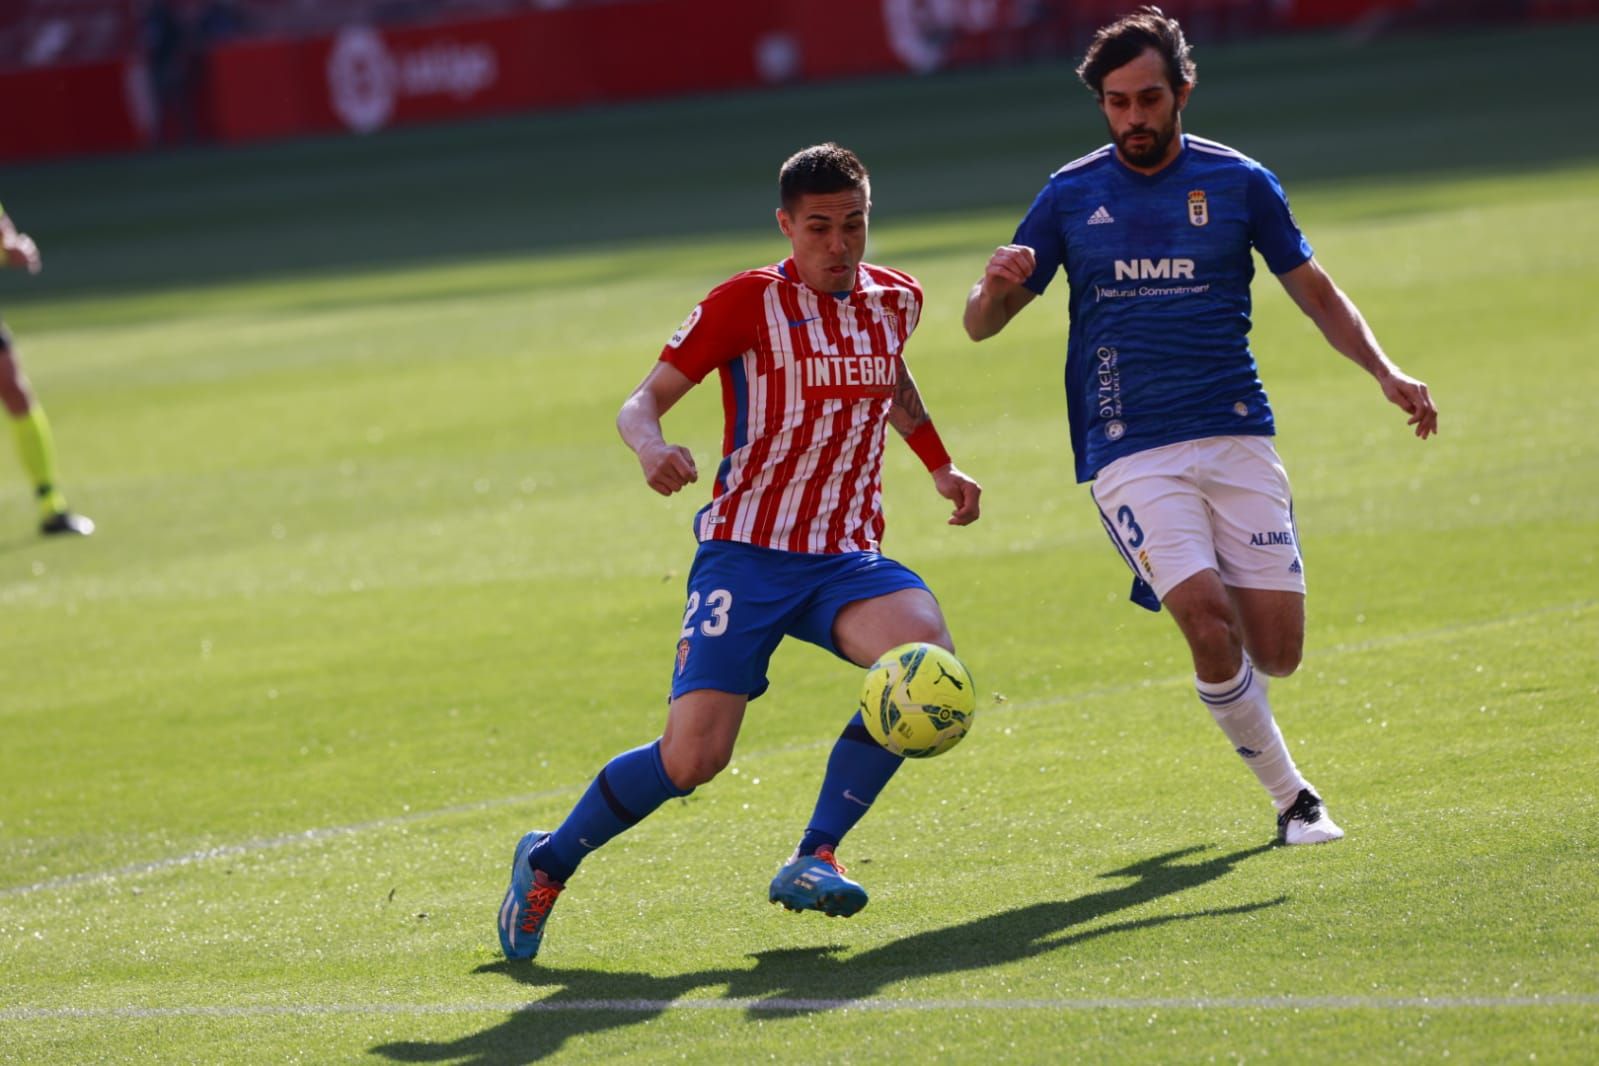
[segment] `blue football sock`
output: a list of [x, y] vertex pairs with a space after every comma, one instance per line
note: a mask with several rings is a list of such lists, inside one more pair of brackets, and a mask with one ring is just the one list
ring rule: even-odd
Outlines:
[[587, 854], [643, 819], [670, 798], [686, 796], [693, 790], [679, 790], [670, 780], [663, 765], [659, 740], [615, 756], [598, 774], [560, 827], [530, 852], [529, 863], [557, 882], [565, 882]]
[[827, 845], [835, 847], [868, 810], [888, 781], [904, 762], [902, 758], [886, 750], [868, 733], [858, 711], [846, 726], [833, 747], [816, 805], [798, 849], [800, 855], [813, 854], [819, 846]]

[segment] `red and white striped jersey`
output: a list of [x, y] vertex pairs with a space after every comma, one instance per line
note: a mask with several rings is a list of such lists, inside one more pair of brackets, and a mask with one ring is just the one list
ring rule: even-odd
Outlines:
[[841, 297], [820, 292], [800, 281], [792, 260], [738, 274], [712, 291], [690, 314], [659, 357], [698, 383], [714, 369], [721, 373], [725, 419], [723, 453], [710, 502], [695, 519], [698, 540], [728, 540], [788, 551], [826, 553], [878, 549], [882, 533], [881, 468], [886, 422], [903, 345], [918, 323], [923, 299], [920, 285], [906, 273], [861, 263], [854, 289]]

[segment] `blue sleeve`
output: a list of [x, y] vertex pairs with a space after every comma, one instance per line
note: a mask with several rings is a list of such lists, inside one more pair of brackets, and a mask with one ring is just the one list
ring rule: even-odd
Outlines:
[[1250, 241], [1260, 253], [1273, 274], [1280, 275], [1300, 266], [1312, 257], [1313, 249], [1300, 230], [1290, 209], [1285, 192], [1275, 176], [1264, 167], [1251, 167], [1249, 175], [1248, 194]]
[[1035, 270], [1023, 285], [1036, 295], [1042, 295], [1065, 258], [1064, 238], [1058, 221], [1055, 207], [1054, 186], [1052, 181], [1042, 189], [1017, 229], [1012, 243], [1033, 247], [1036, 257]]

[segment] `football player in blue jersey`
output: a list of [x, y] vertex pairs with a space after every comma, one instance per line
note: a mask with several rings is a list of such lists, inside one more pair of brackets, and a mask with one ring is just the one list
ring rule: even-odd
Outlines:
[[1170, 612], [1191, 648], [1199, 697], [1276, 804], [1278, 841], [1293, 844], [1333, 841], [1344, 835], [1292, 760], [1268, 703], [1266, 675], [1284, 677], [1298, 668], [1303, 648], [1305, 579], [1289, 484], [1271, 440], [1275, 423], [1248, 342], [1254, 250], [1335, 350], [1372, 375], [1387, 399], [1405, 412], [1420, 439], [1436, 433], [1438, 412], [1424, 383], [1404, 373], [1385, 355], [1359, 310], [1316, 262], [1273, 173], [1232, 148], [1183, 133], [1181, 117], [1196, 81], [1196, 69], [1179, 23], [1150, 5], [1098, 30], [1078, 71], [1105, 118], [1112, 142], [1052, 174], [1009, 243], [996, 249], [965, 304], [964, 327], [975, 342], [996, 335], [1064, 269], [1070, 288], [1066, 391], [1077, 478], [1088, 482], [1109, 536], [1134, 574], [1134, 601]]

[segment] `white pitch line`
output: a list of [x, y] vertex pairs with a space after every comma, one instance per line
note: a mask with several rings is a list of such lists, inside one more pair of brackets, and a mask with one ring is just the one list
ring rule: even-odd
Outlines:
[[[78, 873], [0, 889], [0, 899], [66, 889], [85, 884], [153, 873], [211, 860], [260, 853], [297, 844], [314, 844], [337, 838], [453, 815], [521, 805], [574, 793], [588, 786], [587, 781], [539, 792], [456, 805], [341, 826], [317, 828], [193, 851], [185, 854], [104, 870]], [[1503, 627], [1560, 613], [1578, 613], [1599, 605], [1599, 601], [1584, 600], [1472, 623], [1458, 624], [1355, 643], [1341, 643], [1316, 652], [1321, 656], [1351, 654], [1478, 630]], [[1150, 687], [1186, 685], [1192, 682], [1189, 674], [1161, 679], [1143, 679], [1116, 685], [1101, 686], [1043, 700], [1006, 703], [984, 709], [988, 713], [1014, 713], [1115, 696]], [[831, 737], [813, 742], [753, 752], [740, 758], [740, 764], [768, 756], [819, 747], [832, 743]]]
[[68, 888], [87, 883], [152, 873], [214, 859], [234, 857], [268, 851], [296, 844], [317, 843], [350, 835], [449, 816], [529, 803], [571, 793], [584, 786], [575, 785], [538, 792], [431, 809], [341, 826], [317, 828], [198, 850], [186, 854], [104, 870], [67, 875], [31, 884], [0, 889], [0, 898], [25, 895]]
[[528, 1002], [469, 1002], [457, 1004], [324, 1004], [73, 1008], [0, 1008], [0, 1022], [121, 1019], [302, 1017], [344, 1015], [438, 1015], [601, 1012], [655, 1014], [671, 1011], [746, 1011], [755, 1012], [834, 1011], [880, 1012], [919, 1011], [1074, 1012], [1172, 1010], [1485, 1010], [1599, 1006], [1599, 993], [1506, 996], [1275, 996], [995, 999], [788, 998], [568, 999], [553, 998]]

